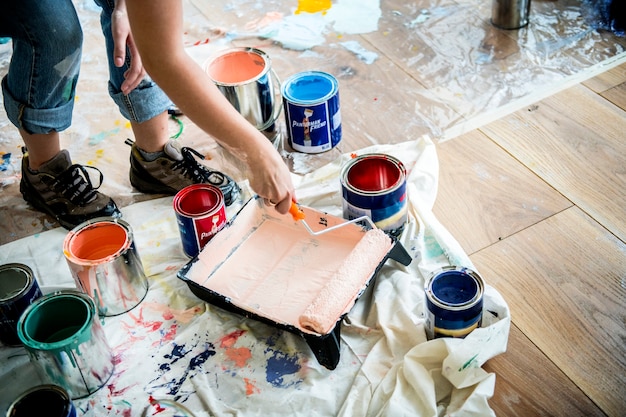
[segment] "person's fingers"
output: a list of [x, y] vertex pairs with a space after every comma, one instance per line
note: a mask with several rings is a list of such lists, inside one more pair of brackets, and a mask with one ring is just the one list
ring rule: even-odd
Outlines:
[[285, 214], [288, 213], [291, 206], [292, 199], [292, 195], [290, 193], [289, 195], [280, 201], [274, 206], [275, 210], [281, 214]]

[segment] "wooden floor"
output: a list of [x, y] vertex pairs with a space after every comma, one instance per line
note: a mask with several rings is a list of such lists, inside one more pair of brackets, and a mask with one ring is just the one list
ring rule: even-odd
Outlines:
[[[507, 352], [489, 361], [484, 368], [496, 374], [495, 394], [489, 403], [498, 416], [626, 416], [626, 63], [594, 77], [533, 102], [501, 118], [490, 116], [491, 122], [437, 144], [440, 167], [439, 192], [433, 212], [459, 242], [488, 283], [496, 288], [510, 305], [513, 322]], [[411, 20], [420, 9], [412, 2], [386, 1], [378, 32], [345, 39], [358, 39], [363, 45], [380, 53], [380, 59], [370, 66], [334, 44], [317, 50], [324, 57], [285, 50], [269, 41], [256, 40], [254, 45], [268, 52], [280, 77], [313, 67], [340, 77], [344, 136], [340, 150], [346, 152], [375, 143], [398, 143], [432, 132], [432, 126], [424, 124], [424, 109], [430, 108], [453, 125], [466, 103], [438, 101], [437, 94], [446, 94], [442, 88], [423, 95], [425, 82], [402, 51], [417, 49], [416, 36], [402, 19]], [[497, 45], [494, 76], [521, 56], [514, 40], [488, 28], [488, 2], [475, 2], [482, 14], [461, 14], [458, 20], [474, 19], [487, 35], [482, 47]], [[27, 213], [14, 183], [3, 190], [14, 195], [3, 209], [3, 221], [20, 213]], [[3, 242], [34, 233], [21, 222], [4, 234]], [[218, 7], [204, 14], [214, 22], [227, 22], [232, 10]], [[551, 1], [537, 0], [532, 6], [552, 9]], [[427, 60], [435, 59], [424, 45], [419, 45]], [[462, 99], [461, 93], [448, 93], [454, 99]], [[587, 51], [592, 56], [600, 48]], [[123, 143], [123, 131], [117, 141]]]
[[434, 211], [438, 218], [459, 241], [479, 270], [510, 304], [513, 324], [506, 353], [489, 361], [484, 368], [497, 374], [495, 397], [489, 401], [498, 416], [624, 416], [626, 412], [626, 63], [618, 67], [459, 137], [438, 145], [441, 175], [439, 192]]

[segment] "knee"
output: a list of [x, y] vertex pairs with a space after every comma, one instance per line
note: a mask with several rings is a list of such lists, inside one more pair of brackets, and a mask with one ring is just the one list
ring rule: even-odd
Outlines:
[[78, 19], [68, 19], [61, 16], [59, 17], [56, 16], [52, 17], [46, 22], [48, 27], [46, 33], [47, 33], [45, 41], [46, 45], [54, 45], [54, 47], [59, 48], [71, 53], [73, 51], [82, 47], [83, 39], [83, 33], [82, 28]]

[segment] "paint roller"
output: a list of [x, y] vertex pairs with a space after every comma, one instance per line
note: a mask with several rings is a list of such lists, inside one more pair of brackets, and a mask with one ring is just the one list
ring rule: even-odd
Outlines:
[[376, 226], [372, 220], [367, 216], [362, 216], [342, 223], [334, 226], [332, 226], [316, 232], [312, 230], [312, 229], [305, 220], [305, 214], [298, 206], [295, 202], [292, 202], [289, 211], [295, 222], [300, 221], [310, 234], [314, 236], [320, 235], [337, 229], [353, 223], [364, 222], [368, 223], [369, 227], [372, 229], [376, 229]]
[[[340, 317], [349, 310], [350, 305], [356, 298], [367, 282], [374, 273], [393, 245], [391, 238], [382, 230], [374, 227], [368, 230], [330, 279], [326, 283], [317, 296], [299, 317], [299, 323], [302, 328], [310, 330], [319, 334], [326, 334], [330, 332]], [[352, 220], [319, 232], [313, 232], [304, 221], [304, 214], [294, 202], [289, 210], [296, 221], [300, 221], [314, 235], [326, 232], [353, 222]]]

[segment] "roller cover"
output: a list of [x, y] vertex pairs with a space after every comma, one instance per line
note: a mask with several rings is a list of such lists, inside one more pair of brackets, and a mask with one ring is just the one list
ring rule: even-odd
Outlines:
[[391, 239], [380, 229], [370, 229], [365, 235], [335, 273], [328, 281], [317, 296], [299, 318], [299, 324], [304, 328], [320, 334], [326, 334], [334, 327], [339, 317], [348, 311], [354, 301], [380, 263], [386, 256], [392, 244]]

